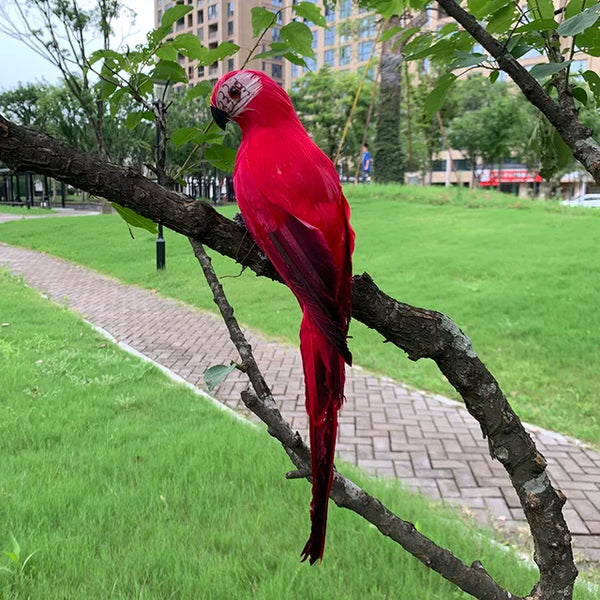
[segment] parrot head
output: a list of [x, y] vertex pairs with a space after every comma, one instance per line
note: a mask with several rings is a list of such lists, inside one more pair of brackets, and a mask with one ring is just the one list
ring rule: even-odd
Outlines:
[[[278, 84], [262, 72], [250, 70], [238, 70], [226, 74], [216, 83], [212, 93], [210, 103], [212, 116], [219, 127], [224, 129], [229, 119], [237, 122], [242, 128], [251, 121], [264, 123], [277, 117], [283, 109], [286, 112], [293, 109], [288, 96]], [[260, 96], [260, 102], [253, 101]]]

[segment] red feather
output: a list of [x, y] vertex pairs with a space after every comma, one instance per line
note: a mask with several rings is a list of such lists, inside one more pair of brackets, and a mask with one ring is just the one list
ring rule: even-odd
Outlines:
[[243, 135], [234, 170], [234, 184], [239, 206], [250, 232], [295, 295], [303, 311], [300, 333], [300, 346], [305, 377], [306, 409], [309, 417], [312, 471], [311, 535], [301, 555], [313, 564], [322, 558], [325, 541], [328, 501], [331, 487], [339, 410], [344, 400], [345, 362], [351, 364], [352, 358], [346, 342], [351, 312], [351, 258], [354, 246], [354, 234], [349, 223], [350, 211], [333, 164], [311, 139], [301, 124], [286, 93], [273, 81], [262, 73], [254, 71], [236, 71], [225, 76], [216, 84], [210, 103], [240, 125]]

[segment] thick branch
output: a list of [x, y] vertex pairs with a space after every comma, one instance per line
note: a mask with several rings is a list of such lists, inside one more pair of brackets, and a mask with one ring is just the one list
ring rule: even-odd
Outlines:
[[527, 99], [543, 113], [557, 130], [576, 158], [592, 176], [596, 182], [600, 185], [600, 146], [594, 138], [591, 130], [579, 121], [575, 108], [557, 104], [530, 74], [507, 50], [504, 46], [484, 29], [472, 15], [467, 12], [453, 0], [437, 0], [438, 4], [468, 32], [472, 37], [484, 47], [519, 87]]
[[[477, 561], [469, 567], [453, 555], [449, 550], [442, 548], [417, 531], [413, 524], [403, 520], [388, 509], [377, 499], [370, 495], [353, 482], [336, 471], [332, 488], [331, 496], [338, 506], [352, 510], [374, 525], [385, 535], [394, 540], [423, 563], [474, 597], [484, 600], [519, 600], [500, 587]], [[294, 433], [277, 408], [267, 384], [255, 361], [251, 348], [237, 322], [232, 308], [212, 267], [211, 261], [200, 242], [189, 239], [213, 294], [213, 298], [222, 315], [233, 342], [238, 350], [255, 393], [243, 392], [242, 399], [247, 407], [267, 425], [269, 433], [279, 441], [300, 473], [309, 475], [311, 466], [310, 452], [299, 433]]]
[[[461, 395], [469, 412], [479, 421], [484, 435], [488, 436], [492, 456], [500, 460], [509, 474], [529, 522], [536, 549], [535, 557], [541, 571], [541, 589], [563, 589], [562, 595], [538, 596], [542, 598], [570, 598], [577, 571], [573, 563], [569, 532], [561, 512], [565, 497], [553, 488], [545, 472], [546, 463], [510, 406], [496, 381], [476, 355], [471, 343], [452, 320], [440, 313], [403, 304], [384, 294], [366, 273], [353, 279], [353, 317], [379, 332], [382, 336], [406, 352], [411, 359], [432, 358]], [[279, 280], [274, 268], [257, 249], [244, 228], [223, 217], [208, 204], [162, 188], [133, 170], [113, 165], [97, 157], [75, 151], [47, 136], [10, 123], [0, 116], [0, 159], [16, 170], [30, 170], [53, 177], [127, 207], [223, 254], [254, 270], [258, 274]]]

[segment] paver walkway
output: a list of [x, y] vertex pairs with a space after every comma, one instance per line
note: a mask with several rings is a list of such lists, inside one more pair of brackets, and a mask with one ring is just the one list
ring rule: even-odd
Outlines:
[[[461, 404], [439, 396], [416, 391], [394, 381], [378, 378], [354, 366], [349, 372], [346, 389], [347, 401], [341, 413], [338, 452], [340, 457], [381, 476], [393, 476], [430, 497], [466, 507], [479, 521], [487, 522], [490, 516], [504, 527], [523, 530], [526, 525], [517, 497], [502, 466], [489, 458], [487, 443], [482, 438], [480, 429]], [[173, 300], [127, 285], [82, 267], [36, 252], [0, 244], [0, 265], [24, 276], [26, 282], [76, 311], [117, 338], [170, 369], [193, 384], [203, 387], [203, 373], [211, 365], [237, 359], [237, 354], [220, 319]], [[564, 514], [574, 535], [574, 547], [580, 558], [600, 562], [600, 454], [559, 434], [529, 427], [539, 450], [548, 459], [551, 480], [569, 497]], [[306, 429], [301, 360], [295, 348], [249, 333], [248, 338], [284, 415], [304, 436]], [[212, 393], [217, 399], [238, 411], [246, 412], [239, 395], [246, 385], [245, 375], [235, 372]]]

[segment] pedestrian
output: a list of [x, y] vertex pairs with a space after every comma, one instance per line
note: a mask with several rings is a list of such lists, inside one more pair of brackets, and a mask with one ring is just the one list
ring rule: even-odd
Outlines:
[[372, 167], [372, 160], [367, 143], [365, 143], [362, 148], [362, 159], [361, 172], [362, 170], [360, 181], [363, 183], [368, 183], [370, 180], [370, 175]]

